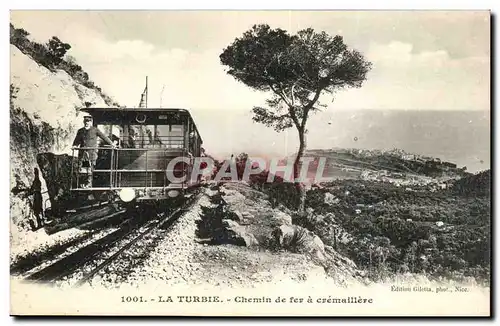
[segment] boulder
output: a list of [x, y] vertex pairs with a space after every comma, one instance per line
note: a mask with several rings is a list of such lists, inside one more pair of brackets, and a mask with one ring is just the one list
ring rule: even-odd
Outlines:
[[244, 220], [250, 220], [254, 219], [254, 215], [251, 213], [247, 211], [245, 211], [241, 213]]
[[231, 219], [223, 219], [222, 222], [222, 226], [227, 229], [229, 230], [231, 229], [235, 229], [241, 226], [235, 221]]
[[334, 205], [340, 202], [340, 199], [336, 197], [332, 194], [328, 192], [325, 193], [324, 203], [328, 205]]
[[358, 269], [355, 263], [351, 260], [343, 256], [336, 251], [330, 246], [325, 246], [326, 258], [322, 265], [329, 276], [337, 280], [342, 278], [346, 282], [353, 282], [357, 283], [361, 281], [362, 283], [366, 283], [366, 280], [364, 280], [365, 272]]
[[273, 227], [277, 227], [283, 225], [283, 224], [287, 225], [291, 225], [292, 223], [292, 218], [290, 215], [283, 212], [277, 209], [273, 209], [265, 214], [264, 218], [263, 216], [263, 221]]
[[244, 217], [242, 213], [238, 210], [234, 210], [236, 211], [228, 211], [227, 214], [227, 218], [231, 220], [236, 221], [239, 223], [241, 223], [244, 221]]
[[277, 246], [288, 250], [292, 252], [309, 254], [309, 255], [320, 260], [324, 260], [325, 250], [322, 240], [315, 234], [300, 226], [294, 225], [282, 225], [273, 230], [272, 237], [277, 245]]
[[247, 247], [258, 246], [259, 244], [258, 240], [257, 240], [253, 234], [249, 233], [241, 233], [239, 236], [239, 243]]
[[66, 209], [77, 209], [91, 204], [95, 204], [98, 201], [107, 200], [106, 192], [96, 193], [91, 194], [85, 193], [70, 193], [71, 181], [71, 175], [72, 171], [77, 171], [77, 159], [73, 160], [72, 156], [65, 154], [58, 155], [48, 152], [37, 154], [37, 162], [42, 176], [45, 181], [51, 205], [52, 216], [59, 216], [64, 213]]
[[[52, 153], [41, 153], [37, 155], [37, 162], [41, 173], [46, 183], [48, 193], [52, 209], [55, 210], [68, 201], [70, 197], [71, 175], [73, 158], [66, 154], [60, 155], [56, 155]], [[76, 169], [76, 164], [72, 167]]]
[[223, 230], [222, 235], [222, 239], [218, 239], [224, 243], [228, 243], [237, 245], [250, 247], [260, 244], [253, 234], [249, 233], [244, 226], [242, 226], [237, 222], [233, 220], [228, 219], [224, 219], [222, 222]]

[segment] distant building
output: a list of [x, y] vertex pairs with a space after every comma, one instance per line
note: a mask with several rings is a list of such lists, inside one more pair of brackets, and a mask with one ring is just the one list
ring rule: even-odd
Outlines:
[[457, 165], [453, 163], [447, 162], [443, 162], [443, 166], [444, 165], [450, 168], [457, 168]]

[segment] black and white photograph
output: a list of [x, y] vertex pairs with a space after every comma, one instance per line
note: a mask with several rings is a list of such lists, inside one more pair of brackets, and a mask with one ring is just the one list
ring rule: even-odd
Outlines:
[[486, 10], [10, 10], [10, 139], [9, 233], [10, 315], [259, 316], [490, 316], [492, 247], [491, 204], [491, 105], [491, 51], [492, 13]]

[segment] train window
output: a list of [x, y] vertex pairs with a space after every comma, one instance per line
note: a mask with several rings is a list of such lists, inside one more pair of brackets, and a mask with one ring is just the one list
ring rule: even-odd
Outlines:
[[99, 130], [105, 135], [109, 137], [111, 134], [111, 130], [112, 126], [110, 125], [106, 125], [100, 124], [96, 126], [98, 130]]
[[185, 134], [186, 126], [179, 124], [127, 124], [123, 125], [111, 124], [101, 124], [97, 126], [100, 130], [114, 141], [119, 141], [119, 146], [123, 148], [183, 148], [185, 143]]
[[[99, 130], [105, 135], [111, 139], [117, 146], [121, 138], [122, 130], [121, 126], [106, 124], [99, 124], [95, 127]], [[99, 146], [103, 146], [108, 145], [104, 140], [100, 140]]]
[[125, 125], [121, 126], [123, 131], [120, 136], [121, 143], [121, 147], [126, 148], [139, 148], [144, 147], [144, 135], [147, 134], [144, 129], [144, 126]]
[[170, 135], [175, 136], [183, 136], [184, 132], [184, 130], [183, 125], [170, 125]]
[[[117, 130], [114, 125], [112, 134], [120, 139], [122, 147], [127, 148], [158, 148], [162, 147], [171, 148], [182, 148], [184, 145], [183, 135], [184, 129], [182, 125], [123, 125], [120, 129], [119, 134], [115, 135]], [[110, 134], [109, 129], [107, 128], [106, 134]]]
[[154, 126], [148, 125], [135, 125], [130, 127], [131, 133], [131, 137], [129, 137], [129, 146], [135, 148], [149, 148], [153, 146], [153, 136]]
[[157, 138], [162, 141], [162, 146], [169, 148], [182, 148], [184, 145], [184, 141], [183, 137], [184, 131], [183, 125], [156, 125]]
[[110, 129], [110, 133], [109, 136], [111, 140], [115, 146], [120, 146], [121, 148], [121, 141], [123, 130], [121, 126], [116, 125], [112, 125]]

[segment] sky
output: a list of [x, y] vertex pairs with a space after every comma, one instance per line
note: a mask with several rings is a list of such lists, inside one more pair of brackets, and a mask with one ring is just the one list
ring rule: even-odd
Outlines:
[[[267, 147], [283, 148], [288, 151], [296, 145], [294, 130], [278, 135], [272, 131], [252, 123], [250, 111], [253, 106], [263, 104], [267, 94], [253, 91], [227, 74], [219, 59], [220, 52], [254, 24], [264, 23], [285, 29], [292, 33], [308, 27], [334, 35], [342, 35], [346, 44], [362, 53], [373, 65], [362, 88], [344, 90], [327, 99], [328, 109], [310, 121], [319, 128], [333, 116], [331, 112], [358, 109], [405, 110], [445, 110], [490, 111], [490, 13], [486, 11], [358, 11], [354, 12], [304, 11], [112, 11], [11, 11], [11, 23], [18, 28], [25, 28], [35, 40], [44, 42], [55, 35], [72, 46], [69, 52], [90, 76], [92, 80], [119, 103], [130, 107], [137, 106], [148, 75], [148, 107], [181, 107], [191, 109], [198, 122], [200, 131], [218, 152], [231, 151], [247, 146], [257, 151], [263, 144], [256, 139], [266, 139]], [[214, 120], [224, 124], [225, 128], [214, 129]], [[237, 137], [237, 132], [244, 130], [248, 133], [248, 137]]]

